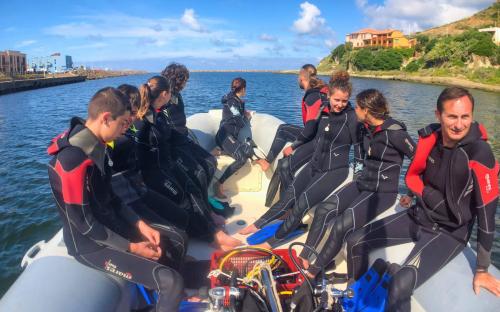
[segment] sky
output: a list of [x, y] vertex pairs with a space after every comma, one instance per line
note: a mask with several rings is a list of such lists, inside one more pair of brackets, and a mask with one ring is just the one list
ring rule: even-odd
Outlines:
[[75, 64], [101, 68], [159, 71], [172, 61], [184, 63], [191, 69], [294, 69], [305, 63], [317, 63], [336, 46], [344, 41], [346, 34], [367, 27], [400, 29], [407, 34], [448, 23], [469, 16], [491, 5], [495, 0], [312, 0], [305, 1], [285, 0], [272, 1], [250, 0], [218, 0], [178, 1], [156, 0], [131, 1], [127, 0], [39, 1], [14, 1], [0, 0], [0, 50], [8, 49], [21, 51], [31, 57], [42, 57], [58, 52], [64, 55], [71, 55]]

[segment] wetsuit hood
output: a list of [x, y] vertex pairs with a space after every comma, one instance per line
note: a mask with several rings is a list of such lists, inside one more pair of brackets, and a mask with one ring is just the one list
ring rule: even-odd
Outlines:
[[[482, 140], [487, 141], [488, 137], [486, 130], [483, 125], [475, 121], [471, 123], [469, 131], [465, 137], [459, 142], [457, 146], [464, 146], [477, 141], [478, 140]], [[441, 132], [441, 125], [438, 123], [433, 123], [423, 128], [418, 131], [419, 136], [424, 138], [429, 136], [437, 132]]]
[[70, 128], [66, 131], [54, 138], [51, 142], [47, 150], [49, 155], [55, 155], [65, 148], [72, 147], [76, 147], [82, 150], [93, 162], [103, 174], [105, 171], [106, 145], [97, 138], [85, 125], [85, 120], [78, 117], [73, 117], [70, 122]]
[[366, 123], [364, 123], [365, 128], [372, 131], [373, 135], [374, 134], [381, 131], [387, 130], [391, 131], [398, 130], [402, 130], [406, 131], [407, 130], [406, 125], [402, 122], [396, 120], [391, 117], [387, 117], [381, 125], [374, 127], [371, 126]]

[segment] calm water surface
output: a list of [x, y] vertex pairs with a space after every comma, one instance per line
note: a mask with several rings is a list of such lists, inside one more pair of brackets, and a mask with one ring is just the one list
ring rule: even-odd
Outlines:
[[[48, 184], [46, 165], [49, 159], [45, 152], [48, 142], [57, 134], [66, 129], [69, 119], [75, 115], [85, 117], [87, 102], [98, 89], [108, 86], [117, 86], [123, 83], [138, 85], [145, 82], [150, 75], [105, 79], [30, 91], [0, 96], [0, 297], [13, 282], [20, 272], [20, 260], [28, 248], [36, 242], [49, 239], [61, 227]], [[416, 139], [417, 130], [435, 120], [433, 113], [436, 98], [443, 88], [439, 86], [370, 79], [353, 79], [354, 94], [366, 88], [376, 88], [382, 91], [390, 101], [392, 116], [406, 123], [412, 136]], [[247, 80], [247, 109], [273, 114], [288, 123], [301, 124], [300, 101], [303, 93], [297, 86], [296, 76], [266, 73], [244, 73], [240, 75]], [[232, 78], [240, 74], [228, 73], [193, 73], [186, 89], [183, 93], [188, 115], [220, 107], [220, 99], [228, 90]], [[476, 101], [475, 119], [486, 125], [496, 158], [500, 160], [500, 129], [498, 120], [500, 111], [500, 94], [478, 91], [472, 91]], [[496, 228], [497, 232], [493, 254], [493, 262], [500, 267], [500, 223], [499, 210], [497, 206]], [[403, 182], [400, 191], [404, 191]]]

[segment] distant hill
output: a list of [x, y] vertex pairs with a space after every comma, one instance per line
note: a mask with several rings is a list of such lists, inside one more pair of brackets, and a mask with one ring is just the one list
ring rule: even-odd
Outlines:
[[476, 29], [488, 27], [492, 26], [496, 26], [500, 27], [500, 20], [499, 16], [500, 10], [500, 2], [498, 1], [489, 7], [467, 18], [462, 19], [458, 21], [437, 27], [432, 28], [418, 33], [420, 35], [426, 35], [430, 37], [435, 37], [449, 35], [455, 35], [460, 34], [466, 30], [472, 28]]

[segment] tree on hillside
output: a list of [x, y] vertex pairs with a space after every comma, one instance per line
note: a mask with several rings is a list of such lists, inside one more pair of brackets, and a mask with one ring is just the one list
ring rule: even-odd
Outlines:
[[356, 69], [361, 71], [365, 70], [369, 70], [372, 69], [374, 60], [373, 54], [371, 53], [369, 49], [360, 49], [354, 53], [352, 60], [352, 63], [355, 67]]
[[447, 37], [437, 42], [430, 52], [425, 55], [424, 58], [427, 67], [441, 66], [448, 62], [457, 64], [465, 62], [467, 59], [468, 53], [464, 42], [457, 41], [450, 37]]
[[482, 56], [490, 57], [495, 54], [496, 46], [492, 41], [492, 37], [491, 34], [484, 32], [480, 32], [476, 30], [469, 30], [458, 36], [456, 38], [457, 41], [464, 42], [467, 48], [468, 53], [477, 55]]

